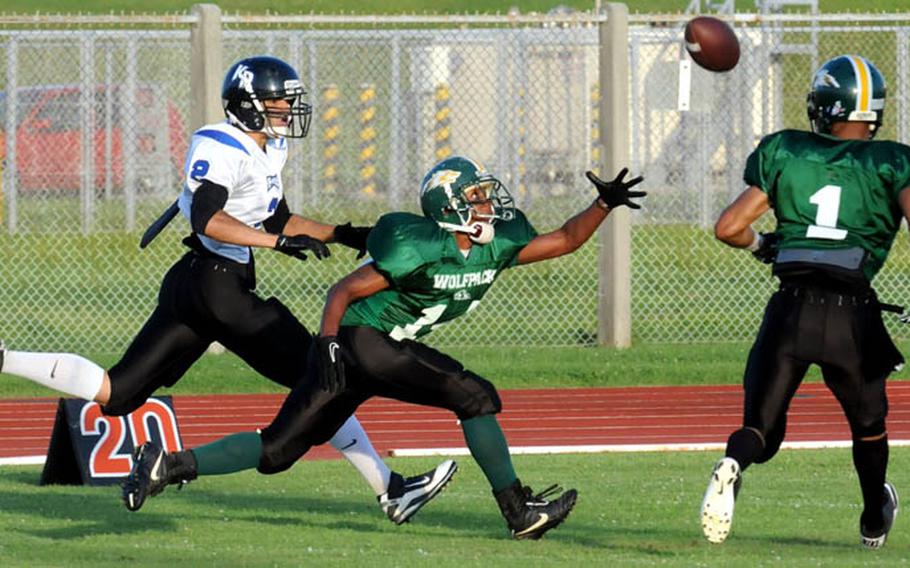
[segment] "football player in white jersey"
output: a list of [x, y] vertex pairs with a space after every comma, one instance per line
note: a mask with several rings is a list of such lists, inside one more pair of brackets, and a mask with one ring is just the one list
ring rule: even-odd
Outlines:
[[[283, 194], [281, 172], [287, 158], [287, 138], [303, 138], [307, 133], [312, 108], [302, 100], [305, 93], [295, 69], [278, 58], [263, 56], [239, 60], [227, 72], [221, 92], [227, 121], [202, 127], [193, 134], [185, 165], [186, 183], [177, 203], [193, 232], [183, 241], [190, 250], [171, 267], [162, 281], [157, 306], [119, 361], [107, 371], [80, 355], [65, 353], [32, 353], [0, 349], [0, 371], [23, 377], [69, 395], [99, 402], [107, 415], [126, 415], [140, 406], [159, 388], [175, 384], [215, 341], [232, 351], [262, 375], [290, 389], [304, 376], [312, 336], [277, 298], [263, 299], [255, 293], [255, 271], [252, 247], [269, 248], [305, 260], [310, 253], [320, 260], [330, 255], [326, 242], [334, 242], [365, 252], [368, 228], [326, 224], [291, 213]], [[350, 416], [330, 441], [366, 479], [389, 518], [399, 525], [407, 520], [448, 482], [457, 467], [450, 459], [423, 475], [408, 479], [388, 469], [376, 452], [355, 416]], [[166, 213], [156, 224], [159, 230], [169, 219]], [[218, 467], [234, 468], [225, 462], [207, 473], [218, 473]], [[142, 504], [126, 502], [128, 509]]]

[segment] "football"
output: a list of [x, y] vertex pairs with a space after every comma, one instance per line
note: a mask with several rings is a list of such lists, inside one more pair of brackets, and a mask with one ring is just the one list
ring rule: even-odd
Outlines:
[[740, 53], [740, 48], [738, 40], [733, 30], [725, 21], [709, 16], [699, 16], [689, 21], [686, 26], [684, 35], [687, 51], [695, 62], [704, 69], [715, 72], [725, 72], [734, 68], [739, 61]]

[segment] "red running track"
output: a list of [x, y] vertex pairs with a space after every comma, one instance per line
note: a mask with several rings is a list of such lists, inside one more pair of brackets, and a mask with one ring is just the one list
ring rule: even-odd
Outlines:
[[[742, 389], [738, 386], [702, 386], [694, 387], [650, 387], [514, 390], [501, 392], [504, 410], [499, 418], [513, 451], [615, 451], [722, 448], [728, 434], [741, 424]], [[465, 453], [464, 441], [454, 415], [444, 411], [375, 398], [361, 407], [357, 414], [380, 454], [407, 455], [409, 450], [421, 453]], [[208, 396], [174, 396], [174, 404], [184, 445], [191, 448], [231, 433], [255, 429], [268, 424], [283, 399], [283, 395], [216, 395]], [[850, 434], [837, 402], [823, 384], [803, 384], [790, 407], [786, 444], [793, 446], [847, 446]], [[29, 456], [42, 456], [46, 453], [58, 399], [0, 399], [0, 459]], [[888, 421], [889, 437], [894, 445], [910, 445], [910, 382], [892, 381], [888, 386], [890, 409]], [[328, 445], [315, 448], [307, 455], [318, 460], [340, 456]]]

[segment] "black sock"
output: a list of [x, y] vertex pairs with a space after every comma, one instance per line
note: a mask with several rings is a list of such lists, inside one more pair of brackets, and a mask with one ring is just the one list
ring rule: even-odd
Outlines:
[[883, 527], [884, 520], [882, 516], [883, 495], [889, 452], [887, 437], [872, 441], [853, 440], [853, 460], [859, 479], [863, 497], [864, 508], [861, 518], [861, 525], [871, 534], [880, 531]]
[[730, 434], [727, 443], [725, 456], [735, 459], [743, 471], [753, 463], [761, 454], [764, 448], [764, 443], [762, 439], [756, 431], [748, 428], [742, 428]]

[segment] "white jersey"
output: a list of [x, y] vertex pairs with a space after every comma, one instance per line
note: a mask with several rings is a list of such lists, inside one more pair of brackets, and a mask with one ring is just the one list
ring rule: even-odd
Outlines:
[[[226, 213], [253, 228], [260, 229], [262, 222], [272, 216], [283, 195], [281, 172], [287, 160], [287, 143], [285, 139], [269, 139], [264, 152], [250, 136], [228, 122], [205, 125], [193, 134], [184, 168], [186, 177], [183, 191], [178, 201], [180, 210], [185, 217], [189, 219], [194, 192], [199, 188], [203, 179], [224, 187], [228, 190], [228, 197], [223, 209]], [[208, 250], [237, 262], [246, 263], [250, 260], [250, 247], [224, 243], [198, 233], [199, 239]]]

